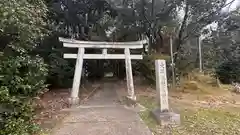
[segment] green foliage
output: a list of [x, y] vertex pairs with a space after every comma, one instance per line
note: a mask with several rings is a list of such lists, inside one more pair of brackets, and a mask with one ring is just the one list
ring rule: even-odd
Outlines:
[[38, 38], [43, 36], [43, 32], [44, 28], [46, 25], [44, 16], [45, 17], [47, 12], [47, 8], [42, 0], [35, 0], [37, 1], [29, 0], [23, 0], [19, 1], [11, 0], [1, 0], [0, 3], [0, 34], [1, 48], [7, 46], [19, 52], [23, 52], [32, 48], [36, 46], [36, 41]]
[[[69, 37], [81, 40], [105, 40], [105, 30], [109, 25], [102, 28], [101, 23], [104, 23], [106, 19], [104, 19], [108, 14], [110, 18], [113, 14], [113, 11], [109, 4], [104, 0], [87, 0], [83, 2], [82, 0], [73, 0], [63, 1], [65, 0], [51, 1], [47, 0], [48, 5], [50, 10], [51, 11], [49, 15], [51, 26], [52, 35], [46, 38], [42, 44], [34, 50], [41, 55], [49, 66], [49, 73], [47, 82], [54, 87], [71, 87], [72, 82], [74, 73], [75, 66], [76, 60], [63, 59], [63, 53], [76, 53], [76, 49], [72, 49], [64, 48], [60, 42], [58, 41], [58, 37]], [[84, 65], [92, 66], [92, 70], [88, 68], [88, 72], [90, 75], [95, 73], [99, 69], [93, 66], [98, 64], [96, 61], [91, 60], [91, 64], [85, 64], [90, 62], [84, 60]], [[96, 51], [91, 52], [95, 53]]]
[[238, 60], [234, 60], [230, 61], [227, 61], [220, 64], [216, 69], [216, 71], [215, 71], [217, 76], [221, 82], [229, 84], [229, 83], [236, 82], [240, 82], [240, 61]]
[[49, 55], [50, 62], [49, 65], [49, 72], [48, 81], [47, 81], [51, 86], [55, 87], [71, 87], [73, 79], [74, 72], [75, 66], [74, 68], [75, 62], [76, 61], [71, 61], [65, 60], [62, 56], [61, 54], [60, 56], [55, 52], [53, 50], [52, 54]]
[[0, 63], [0, 135], [33, 135], [37, 128], [33, 121], [32, 122], [33, 114], [32, 101], [34, 97], [36, 97], [43, 92], [46, 86], [45, 84], [45, 80], [47, 73], [47, 65], [43, 62], [42, 58], [35, 54], [31, 56], [31, 52], [39, 43], [38, 41], [45, 35], [46, 31], [45, 27], [46, 25], [46, 20], [47, 8], [43, 0], [22, 0], [18, 1], [14, 0], [1, 0], [0, 3]]
[[[53, 25], [54, 30], [57, 30], [57, 32], [64, 34], [69, 37], [72, 37], [86, 40], [91, 39], [91, 33], [93, 29], [94, 28], [98, 27], [99, 29], [99, 22], [104, 16], [106, 14], [112, 15], [112, 9], [108, 3], [104, 0], [87, 0], [83, 2], [82, 0], [69, 0], [67, 1], [63, 0], [60, 0], [56, 1], [52, 1], [48, 2], [49, 7], [51, 12], [50, 16], [51, 22]], [[104, 30], [98, 31], [97, 32], [99, 36], [105, 37], [101, 34], [103, 34], [105, 29]]]
[[33, 115], [31, 106], [30, 102], [27, 102], [27, 100], [23, 98], [18, 98], [15, 96], [11, 96], [9, 91], [6, 86], [1, 86], [0, 89], [0, 95], [1, 99], [0, 101], [1, 105], [0, 118], [0, 128], [1, 126], [0, 134], [3, 135], [8, 135], [12, 134], [19, 135], [31, 135], [31, 134], [36, 132], [37, 131], [37, 127], [31, 120]]
[[1, 81], [1, 86], [7, 86], [11, 95], [31, 96], [35, 96], [39, 94], [38, 91], [43, 89], [44, 87], [45, 89], [44, 81], [47, 74], [47, 70], [46, 66], [41, 58], [28, 56], [26, 55], [27, 56], [8, 57], [4, 59], [1, 60], [0, 69], [0, 73], [3, 79]]
[[0, 96], [1, 98], [0, 103], [1, 107], [0, 118], [1, 135], [5, 135], [12, 134], [21, 135], [25, 134], [28, 135], [27, 133], [31, 134], [35, 128], [34, 124], [32, 122], [33, 112], [31, 104], [31, 100], [42, 92], [45, 87], [46, 87], [45, 82], [45, 78], [47, 74], [47, 70], [46, 66], [43, 62], [39, 57], [34, 58], [29, 56], [19, 56], [15, 57], [8, 57], [1, 59], [0, 65], [0, 72], [1, 76], [0, 85], [1, 85], [0, 90]]
[[1, 108], [0, 117], [0, 123], [1, 130], [0, 134], [3, 135], [13, 134], [20, 135], [27, 134], [25, 135], [31, 134], [35, 128], [34, 123], [32, 123], [33, 112], [31, 103], [30, 101], [35, 97], [42, 93], [44, 88], [46, 87], [45, 82], [45, 78], [47, 74], [47, 70], [46, 66], [43, 62], [39, 57], [34, 58], [29, 56], [19, 56], [15, 57], [6, 57], [1, 60], [0, 65], [0, 73], [1, 77], [0, 84], [1, 85], [0, 90], [0, 98], [1, 96], [0, 104]]
[[239, 9], [237, 9], [229, 13], [229, 17], [228, 15], [225, 20], [219, 23], [219, 27], [215, 30], [212, 31], [211, 36], [205, 39], [203, 43], [203, 54], [204, 66], [206, 69], [210, 69], [214, 71], [215, 71], [216, 76], [224, 83], [238, 82], [240, 81], [239, 74], [239, 61], [240, 53], [239, 48], [240, 42], [239, 37], [240, 33], [239, 29], [240, 23], [239, 19], [240, 19]]
[[194, 40], [193, 38], [191, 42], [190, 40], [188, 44], [184, 44], [180, 50], [179, 49], [179, 54], [177, 59], [176, 60], [175, 65], [176, 63], [176, 73], [179, 75], [183, 75], [187, 73], [189, 73], [197, 68], [198, 68], [199, 59], [198, 58], [199, 54], [198, 56], [198, 51], [197, 42], [196, 37]]
[[[155, 84], [156, 80], [155, 75], [155, 60], [158, 59], [165, 59], [167, 61], [167, 65], [170, 57], [168, 56], [156, 54], [151, 54], [153, 55], [148, 55], [144, 56], [144, 58], [140, 63], [139, 67], [139, 71], [144, 78], [151, 84]], [[168, 75], [169, 75], [170, 72], [169, 73], [168, 71], [170, 71], [169, 67], [168, 65], [167, 68]]]
[[74, 60], [64, 59], [63, 56], [64, 52], [71, 53], [76, 53], [76, 51], [72, 52], [72, 50], [67, 48], [64, 48], [62, 44], [62, 43], [59, 42], [58, 37], [59, 37], [58, 34], [53, 33], [53, 34], [46, 37], [44, 39], [39, 46], [35, 49], [34, 48], [34, 53], [40, 54], [40, 56], [44, 58], [45, 63], [49, 64], [48, 65], [48, 72], [47, 83], [52, 87], [71, 87], [73, 77], [74, 73], [75, 65], [76, 61]]

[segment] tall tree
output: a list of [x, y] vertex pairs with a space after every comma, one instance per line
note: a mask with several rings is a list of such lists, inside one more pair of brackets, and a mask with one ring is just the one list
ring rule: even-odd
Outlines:
[[227, 3], [227, 1], [225, 0], [184, 0], [181, 7], [183, 8], [184, 15], [180, 22], [180, 26], [178, 32], [175, 42], [176, 51], [175, 60], [177, 59], [178, 54], [181, 47], [189, 38], [198, 37], [202, 34], [203, 29], [207, 26], [222, 19], [224, 17], [226, 17], [222, 13], [223, 8], [227, 7], [228, 6], [236, 0], [232, 0], [232, 1]]
[[[100, 19], [102, 19], [103, 18], [105, 14], [114, 15], [114, 13], [109, 4], [104, 0], [53, 0], [48, 2], [52, 10], [50, 11], [52, 12], [51, 16], [53, 24], [57, 30], [58, 31], [64, 33], [70, 37], [75, 38], [87, 40], [89, 39], [91, 35], [89, 35], [90, 29], [96, 28], [98, 26]], [[102, 34], [100, 30], [100, 35]]]

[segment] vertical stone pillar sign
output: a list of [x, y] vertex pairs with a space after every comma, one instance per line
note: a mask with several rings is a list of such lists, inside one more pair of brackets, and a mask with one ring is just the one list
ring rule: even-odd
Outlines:
[[156, 73], [156, 81], [157, 95], [158, 105], [160, 106], [160, 110], [163, 112], [169, 112], [168, 94], [167, 82], [166, 69], [166, 64], [165, 60], [157, 60], [155, 61]]
[[160, 124], [164, 126], [165, 125], [179, 125], [180, 123], [180, 115], [172, 112], [171, 113], [169, 109], [168, 92], [167, 78], [166, 65], [166, 61], [164, 60], [156, 60], [155, 63], [156, 80], [157, 98], [158, 108], [152, 111], [153, 116], [158, 122]]

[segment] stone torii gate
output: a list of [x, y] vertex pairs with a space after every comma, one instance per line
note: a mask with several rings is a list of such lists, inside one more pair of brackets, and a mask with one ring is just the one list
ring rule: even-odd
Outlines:
[[[70, 39], [62, 38], [60, 37], [58, 41], [63, 42], [63, 46], [69, 48], [77, 48], [79, 53], [75, 54], [64, 54], [64, 58], [69, 59], [77, 59], [76, 62], [75, 70], [72, 88], [70, 100], [69, 99], [70, 104], [78, 104], [79, 102], [79, 97], [78, 97], [81, 78], [83, 64], [83, 60], [86, 59], [116, 59], [120, 60], [121, 59], [125, 59], [126, 69], [126, 75], [127, 83], [128, 95], [127, 97], [132, 100], [136, 100], [136, 96], [135, 96], [133, 80], [132, 69], [131, 60], [134, 59], [141, 59], [144, 57], [141, 55], [131, 55], [130, 53], [130, 49], [138, 49], [143, 48], [143, 44], [147, 43], [147, 40], [136, 41], [130, 42], [105, 42], [87, 41], [83, 41]], [[85, 54], [85, 48], [101, 48], [102, 50], [102, 54]], [[110, 48], [117, 49], [124, 49], [124, 54], [108, 54], [106, 50]]]

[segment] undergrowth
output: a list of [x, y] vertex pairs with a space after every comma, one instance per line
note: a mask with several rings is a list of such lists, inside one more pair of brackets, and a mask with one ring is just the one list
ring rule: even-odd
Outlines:
[[177, 108], [183, 108], [179, 110], [181, 117], [181, 125], [178, 127], [171, 127], [166, 130], [166, 129], [157, 124], [156, 120], [152, 118], [151, 112], [157, 105], [153, 103], [156, 101], [151, 98], [142, 97], [144, 98], [140, 98], [139, 102], [144, 105], [147, 109], [145, 112], [140, 113], [140, 116], [152, 131], [155, 135], [162, 135], [166, 134], [167, 131], [174, 135], [204, 135], [202, 134], [209, 135], [218, 135], [222, 134], [227, 135], [238, 135], [240, 131], [238, 126], [240, 123], [240, 116], [239, 112], [229, 112], [223, 109], [205, 108], [194, 109], [190, 108], [186, 109], [186, 106], [179, 104], [178, 104]]
[[176, 89], [177, 91], [190, 93], [205, 94], [210, 94], [217, 93], [223, 91], [232, 89], [230, 85], [224, 85], [220, 84], [220, 83], [216, 77], [215, 79], [212, 75], [208, 74], [201, 73], [197, 72], [193, 72], [191, 73], [190, 73], [186, 76], [185, 76], [180, 79], [180, 83], [178, 87]]
[[[173, 127], [169, 126], [168, 128], [164, 128], [157, 124], [156, 120], [152, 118], [151, 111], [158, 107], [156, 102], [155, 97], [149, 97], [146, 93], [146, 96], [142, 95], [138, 98], [138, 102], [147, 108], [146, 112], [141, 112], [140, 116], [149, 127], [155, 135], [162, 135], [166, 134], [170, 132], [173, 135], [222, 135], [220, 134], [229, 135], [235, 135], [239, 134], [240, 130], [238, 126], [240, 123], [240, 114], [238, 110], [231, 107], [231, 112], [227, 109], [215, 107], [210, 107], [210, 108], [190, 103], [187, 105], [172, 97], [170, 101], [170, 108], [172, 109], [181, 115], [181, 125], [177, 127]], [[218, 83], [215, 79], [208, 75], [200, 74], [190, 74], [189, 76], [184, 78], [178, 90], [182, 90], [182, 92], [187, 92], [191, 94], [184, 98], [191, 98], [188, 96], [194, 95], [204, 94], [213, 96], [221, 91], [227, 90], [228, 87], [223, 87], [218, 85]], [[189, 102], [189, 99], [180, 99], [183, 100]], [[180, 94], [179, 92], [176, 93]]]

